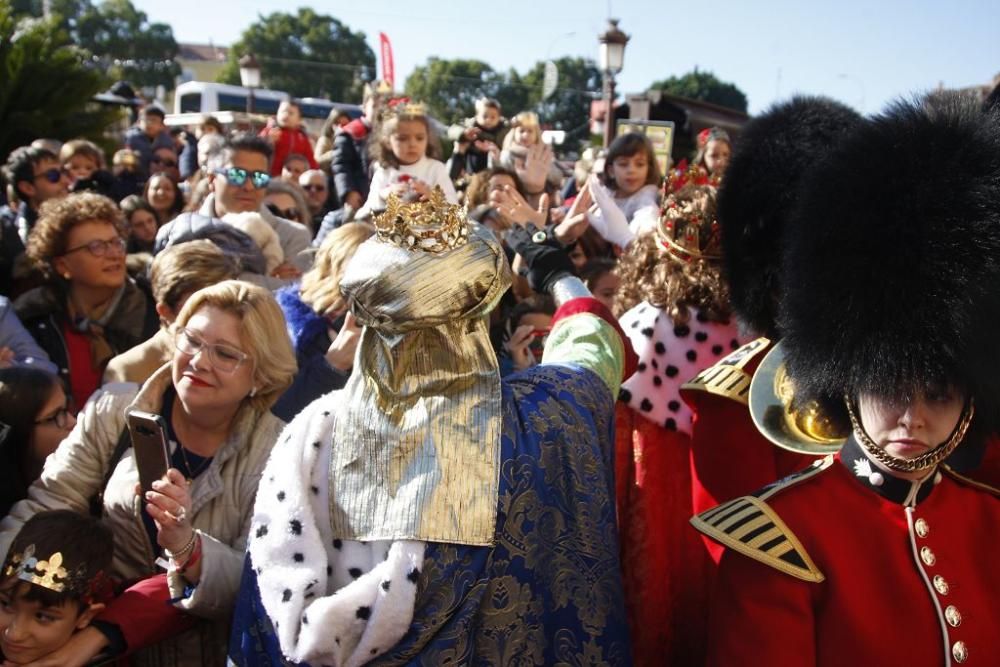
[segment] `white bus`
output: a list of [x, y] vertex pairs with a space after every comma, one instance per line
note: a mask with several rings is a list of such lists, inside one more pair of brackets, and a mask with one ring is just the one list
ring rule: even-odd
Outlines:
[[[211, 114], [219, 112], [246, 112], [248, 91], [245, 87], [211, 82], [190, 81], [178, 85], [174, 93], [174, 114]], [[319, 98], [297, 98], [305, 123], [316, 131], [333, 109], [343, 110], [354, 119], [363, 113], [358, 105], [339, 103]], [[254, 89], [254, 114], [274, 115], [277, 111], [280, 102], [289, 96], [285, 92], [266, 89]]]

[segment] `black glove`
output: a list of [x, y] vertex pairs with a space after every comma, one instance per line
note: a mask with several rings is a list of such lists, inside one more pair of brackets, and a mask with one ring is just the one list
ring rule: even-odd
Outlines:
[[527, 276], [530, 287], [535, 291], [541, 293], [548, 293], [552, 286], [562, 277], [574, 275], [574, 266], [564, 248], [553, 238], [541, 230], [529, 229], [520, 226], [516, 226], [507, 232], [506, 240], [508, 245], [523, 258], [528, 270]]

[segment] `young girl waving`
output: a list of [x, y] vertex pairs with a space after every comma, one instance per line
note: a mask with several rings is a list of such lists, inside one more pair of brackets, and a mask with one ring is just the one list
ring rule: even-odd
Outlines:
[[581, 235], [585, 229], [581, 217], [586, 211], [586, 221], [607, 241], [624, 249], [640, 232], [654, 230], [659, 212], [659, 189], [661, 174], [650, 142], [643, 134], [629, 133], [617, 138], [610, 146], [604, 168], [604, 186], [593, 174], [574, 202], [562, 226], [571, 227]]
[[367, 201], [357, 215], [362, 217], [385, 208], [388, 195], [393, 192], [402, 197], [425, 199], [436, 185], [440, 187], [449, 203], [457, 203], [457, 194], [448, 176], [446, 167], [438, 158], [440, 154], [440, 144], [423, 106], [415, 104], [403, 104], [400, 109], [383, 120], [377, 134], [377, 140], [373, 149], [373, 158], [378, 162], [373, 176]]

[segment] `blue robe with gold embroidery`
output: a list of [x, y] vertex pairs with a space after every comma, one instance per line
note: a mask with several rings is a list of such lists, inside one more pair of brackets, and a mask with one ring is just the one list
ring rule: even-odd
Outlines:
[[[619, 560], [613, 481], [613, 396], [607, 383], [595, 372], [574, 364], [545, 364], [502, 380], [503, 422], [495, 545], [488, 548], [427, 542], [412, 623], [401, 641], [371, 664], [542, 665], [628, 665], [630, 660]], [[230, 648], [230, 661], [239, 666], [288, 665], [260, 598], [254, 571], [247, 563], [237, 604]]]

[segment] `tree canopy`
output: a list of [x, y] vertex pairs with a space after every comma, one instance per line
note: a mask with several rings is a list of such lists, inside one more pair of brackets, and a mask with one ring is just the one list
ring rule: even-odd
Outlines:
[[42, 136], [64, 140], [83, 136], [100, 142], [107, 127], [113, 123], [117, 114], [116, 110], [98, 107], [91, 102], [94, 95], [104, 89], [109, 82], [98, 68], [89, 63], [88, 54], [73, 45], [67, 32], [60, 28], [57, 19], [15, 18], [9, 7], [0, 6], [0, 90], [0, 155], [6, 155], [15, 148]]
[[601, 75], [595, 63], [591, 59], [563, 57], [554, 61], [558, 71], [558, 84], [556, 90], [545, 100], [541, 99], [545, 62], [539, 61], [524, 77], [524, 82], [531, 87], [532, 97], [532, 107], [539, 115], [542, 123], [567, 132], [566, 142], [583, 140], [589, 136], [589, 123], [590, 103], [601, 92]]
[[747, 96], [734, 84], [720, 80], [711, 72], [696, 69], [679, 77], [673, 76], [653, 83], [649, 86], [649, 90], [658, 90], [672, 94], [712, 103], [722, 106], [746, 113], [748, 106]]
[[533, 110], [538, 113], [544, 126], [568, 131], [568, 140], [581, 140], [589, 134], [588, 125], [590, 101], [600, 90], [600, 74], [592, 61], [580, 58], [565, 57], [555, 61], [559, 74], [558, 86], [553, 94], [543, 101], [542, 96], [545, 62], [539, 61], [523, 76], [512, 69], [505, 73], [497, 71], [483, 61], [458, 59], [448, 60], [431, 57], [426, 64], [416, 68], [406, 80], [405, 92], [409, 97], [427, 104], [430, 113], [444, 123], [453, 123], [474, 115], [474, 101], [483, 96], [493, 97], [499, 101], [506, 116], [512, 116], [520, 111]]
[[[108, 0], [95, 4], [89, 0], [49, 0], [53, 21], [67, 34], [74, 44], [88, 52], [93, 60], [114, 79], [124, 79], [139, 87], [162, 85], [172, 88], [176, 76], [180, 74], [180, 68], [175, 59], [178, 49], [171, 27], [163, 23], [149, 23], [147, 15], [135, 7], [130, 0]], [[39, 0], [13, 0], [11, 4], [15, 17], [43, 17], [43, 2]]]
[[497, 99], [506, 113], [523, 108], [528, 102], [528, 92], [516, 71], [512, 70], [506, 73], [497, 72], [488, 64], [482, 61], [460, 59], [448, 60], [431, 57], [425, 65], [416, 67], [406, 80], [404, 90], [406, 95], [427, 105], [429, 113], [442, 122], [453, 123], [475, 114], [475, 101], [484, 96]]
[[296, 14], [277, 12], [258, 18], [229, 49], [229, 61], [219, 77], [219, 82], [240, 84], [238, 59], [251, 52], [261, 65], [261, 82], [264, 87], [285, 91], [295, 96], [320, 96], [343, 102], [360, 102], [364, 82], [374, 73], [375, 57], [362, 32], [355, 32], [332, 16], [319, 14], [308, 8], [299, 8]]

